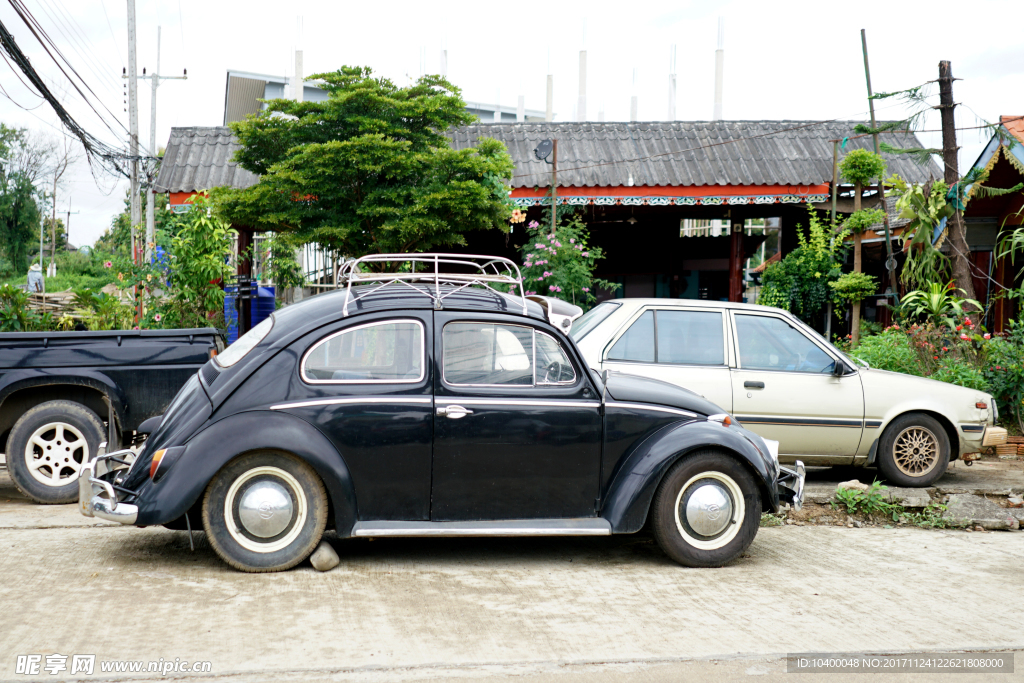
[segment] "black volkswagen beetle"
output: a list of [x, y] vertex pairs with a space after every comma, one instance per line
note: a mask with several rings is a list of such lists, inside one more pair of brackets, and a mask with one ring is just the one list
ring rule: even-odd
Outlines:
[[86, 467], [80, 480], [80, 509], [86, 515], [138, 526], [158, 525], [190, 530], [201, 522], [216, 553], [234, 568], [256, 572], [285, 570], [308, 558], [330, 524], [340, 537], [599, 535], [636, 532], [649, 520], [663, 552], [684, 566], [721, 566], [741, 554], [756, 536], [762, 511], [777, 511], [781, 500], [799, 507], [803, 493], [803, 466], [779, 468], [776, 445], [746, 430], [714, 404], [674, 385], [627, 375], [600, 376], [587, 367], [567, 333], [581, 309], [556, 299], [525, 296], [516, 265], [501, 258], [422, 254], [373, 256], [347, 263], [342, 276], [346, 287], [279, 310], [210, 361], [183, 387], [135, 458], [129, 450], [102, 455]]

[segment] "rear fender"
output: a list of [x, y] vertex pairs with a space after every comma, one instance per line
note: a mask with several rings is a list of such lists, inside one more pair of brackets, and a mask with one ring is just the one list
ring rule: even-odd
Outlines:
[[760, 489], [764, 509], [776, 510], [779, 504], [774, 472], [769, 470], [764, 457], [738, 429], [701, 420], [669, 425], [649, 438], [628, 456], [609, 487], [602, 515], [611, 525], [613, 533], [633, 533], [643, 527], [651, 501], [657, 488], [668, 469], [688, 452], [708, 448], [718, 448], [749, 466]]
[[356, 497], [350, 473], [341, 455], [327, 437], [309, 423], [293, 415], [276, 411], [250, 411], [235, 414], [211, 424], [189, 440], [185, 451], [171, 469], [156, 484], [149, 480], [139, 491], [137, 526], [142, 526], [168, 523], [182, 516], [199, 500], [214, 475], [233, 458], [248, 452], [262, 450], [279, 450], [293, 454], [306, 462], [317, 472], [329, 493], [335, 516], [337, 532], [342, 537], [347, 536], [356, 520]]

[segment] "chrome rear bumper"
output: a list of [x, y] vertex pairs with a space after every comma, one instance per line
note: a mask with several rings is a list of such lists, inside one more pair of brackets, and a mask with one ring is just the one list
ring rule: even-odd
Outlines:
[[801, 510], [803, 501], [806, 470], [802, 461], [797, 460], [792, 466], [780, 466], [780, 473], [778, 478], [779, 500], [788, 503], [796, 510]]
[[105, 444], [101, 444], [101, 454], [83, 466], [79, 479], [79, 509], [84, 516], [93, 517], [128, 525], [135, 523], [138, 513], [138, 506], [118, 501], [116, 491], [111, 483], [101, 477], [118, 468], [111, 465], [121, 465], [110, 460], [121, 460], [135, 455], [132, 450], [126, 449], [107, 454], [102, 454]]

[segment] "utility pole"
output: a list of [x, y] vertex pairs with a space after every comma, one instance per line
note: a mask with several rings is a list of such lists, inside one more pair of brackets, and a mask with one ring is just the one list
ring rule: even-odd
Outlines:
[[66, 212], [63, 212], [66, 214], [65, 231], [65, 237], [66, 241], [70, 246], [70, 215], [75, 214], [79, 214], [81, 211], [70, 211], [70, 202], [69, 200], [68, 208]]
[[[890, 226], [884, 191], [884, 180], [879, 178], [878, 192], [881, 209], [883, 213], [883, 220], [887, 255], [886, 268], [889, 274], [890, 286], [894, 304], [899, 304], [899, 291], [895, 272], [896, 266], [896, 260], [893, 254]], [[869, 108], [872, 128], [877, 129], [873, 103], [873, 94], [871, 84], [865, 29], [861, 30], [863, 58], [868, 95]], [[878, 136], [876, 131], [873, 135], [874, 153], [879, 154]]]
[[[955, 129], [954, 110], [955, 106], [952, 88], [954, 79], [949, 61], [944, 60], [939, 62], [940, 110], [943, 150], [944, 179], [948, 187], [953, 188], [960, 180], [957, 154], [958, 150]], [[955, 206], [956, 210], [951, 221], [947, 222], [949, 239], [952, 250], [953, 275], [958, 287], [964, 291], [965, 298], [971, 299], [975, 298], [972, 276], [968, 259], [969, 249], [966, 240], [960, 210]], [[957, 192], [954, 201], [959, 202], [959, 192]]]
[[[139, 78], [151, 80], [151, 107], [150, 140], [149, 151], [152, 156], [157, 157], [156, 126], [157, 98], [157, 89], [163, 80], [187, 80], [187, 68], [181, 76], [161, 76], [160, 68], [161, 26], [158, 26], [157, 35], [157, 70], [147, 76], [145, 68]], [[156, 195], [154, 188], [156, 162], [154, 161], [147, 172], [148, 180], [146, 211], [146, 230], [145, 263], [151, 263], [156, 240], [155, 233], [155, 199]]]
[[136, 233], [140, 220], [139, 149], [136, 49], [136, 25], [135, 0], [127, 0], [128, 41], [129, 45], [128, 67], [130, 142], [130, 155], [131, 159], [130, 174], [131, 185], [130, 196], [130, 212], [132, 259], [134, 263], [138, 263], [138, 252], [136, 242]]

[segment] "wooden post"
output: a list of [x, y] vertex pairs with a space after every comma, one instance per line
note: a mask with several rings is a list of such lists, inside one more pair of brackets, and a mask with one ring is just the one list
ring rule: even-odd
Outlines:
[[[251, 256], [249, 252], [253, 241], [253, 229], [246, 227], [236, 227], [238, 236], [236, 273], [239, 278], [250, 278], [252, 274]], [[239, 337], [250, 330], [252, 326], [251, 311], [252, 301], [248, 299], [241, 300], [238, 281], [236, 279], [236, 302], [238, 310], [238, 320], [237, 324]]]
[[[939, 62], [940, 109], [943, 148], [944, 179], [948, 187], [953, 187], [959, 180], [954, 112], [955, 104], [953, 100], [951, 62], [943, 60]], [[958, 209], [947, 223], [949, 240], [952, 252], [953, 275], [957, 286], [963, 290], [965, 298], [976, 299], [968, 256], [969, 252], [962, 221], [961, 213]]]
[[738, 221], [730, 220], [730, 239], [729, 264], [729, 302], [742, 302], [743, 288], [743, 260], [744, 252], [743, 241], [744, 231], [742, 219]]
[[[851, 304], [851, 346], [855, 346], [859, 342], [860, 302], [855, 302]], [[853, 271], [857, 273], [862, 272], [862, 246], [863, 232], [858, 232], [854, 234], [854, 260]], [[855, 182], [854, 201], [854, 212], [860, 211], [862, 207], [862, 201], [863, 187], [861, 181]]]

